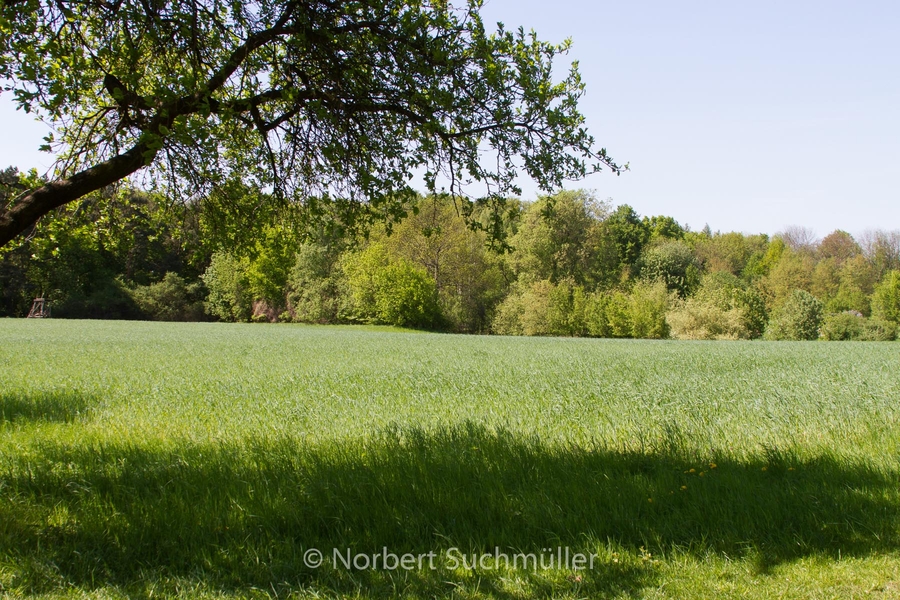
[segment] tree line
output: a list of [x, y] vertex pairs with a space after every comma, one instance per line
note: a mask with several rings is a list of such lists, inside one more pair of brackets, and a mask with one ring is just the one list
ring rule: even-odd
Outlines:
[[[792, 227], [775, 236], [690, 230], [668, 216], [640, 216], [629, 205], [615, 206], [586, 191], [565, 191], [530, 202], [508, 200], [498, 221], [495, 208], [474, 204], [465, 220], [451, 197], [434, 194], [404, 200], [402, 222], [390, 224], [341, 220], [340, 207], [278, 204], [264, 192], [233, 181], [193, 203], [170, 205], [160, 195], [124, 188], [96, 193], [44, 217], [27, 236], [4, 248], [0, 257], [0, 316], [25, 316], [34, 296], [50, 299], [54, 317], [326, 323], [368, 323], [467, 333], [689, 339], [774, 339], [893, 340], [900, 323], [900, 232], [871, 231], [857, 238], [838, 230], [819, 240], [803, 227]], [[10, 168], [0, 174], [0, 191], [5, 202], [19, 190], [35, 186], [36, 174], [21, 174]]]

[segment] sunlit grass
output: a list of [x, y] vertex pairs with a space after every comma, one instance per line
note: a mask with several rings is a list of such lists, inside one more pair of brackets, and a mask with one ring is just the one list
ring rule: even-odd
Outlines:
[[[900, 594], [900, 343], [705, 343], [474, 337], [329, 327], [0, 320], [0, 592], [73, 597], [161, 596], [560, 597], [822, 597], [839, 582], [842, 596]], [[595, 570], [489, 568], [466, 570], [361, 571], [303, 565], [303, 553], [310, 548], [421, 553], [459, 548], [466, 552], [536, 552], [562, 546], [599, 557]]]

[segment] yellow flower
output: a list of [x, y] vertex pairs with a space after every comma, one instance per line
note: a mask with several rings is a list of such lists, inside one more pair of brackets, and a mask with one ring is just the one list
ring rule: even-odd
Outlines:
[[682, 485], [681, 488], [682, 492], [683, 491], [687, 489], [687, 486], [686, 485]]
[[715, 469], [717, 468], [717, 464], [715, 463], [710, 463], [710, 469]]
[[767, 471], [767, 466], [763, 466], [761, 470], [763, 471]]

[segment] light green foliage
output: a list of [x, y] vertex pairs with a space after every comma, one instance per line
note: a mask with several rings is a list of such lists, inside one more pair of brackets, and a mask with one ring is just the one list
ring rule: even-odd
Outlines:
[[348, 290], [345, 306], [341, 317], [358, 322], [426, 328], [440, 326], [441, 318], [435, 282], [427, 272], [404, 259], [391, 257], [382, 243], [373, 243], [362, 251], [346, 254], [342, 260], [342, 269], [347, 282]]
[[140, 312], [153, 320], [164, 321], [198, 321], [203, 319], [204, 308], [203, 301], [204, 291], [199, 283], [187, 284], [184, 279], [174, 273], [167, 273], [161, 281], [147, 286], [138, 286], [129, 292]]
[[880, 284], [876, 288], [872, 300], [873, 315], [883, 320], [892, 322], [896, 324], [900, 324], [900, 271], [893, 270], [888, 272]]
[[665, 316], [670, 304], [671, 298], [663, 282], [639, 282], [628, 292], [620, 290], [610, 293], [597, 293], [586, 299], [584, 314], [585, 329], [593, 336], [655, 339], [668, 338], [669, 328]]
[[608, 302], [605, 303], [606, 315], [609, 331], [611, 337], [623, 338], [632, 337], [633, 329], [633, 323], [630, 298], [628, 294], [622, 291], [616, 291], [610, 295]]
[[[0, 585], [10, 598], [254, 598], [266, 595], [303, 598], [710, 598], [892, 598], [900, 565], [900, 471], [896, 459], [900, 418], [900, 344], [681, 343], [644, 341], [455, 336], [341, 327], [4, 320], [0, 320]], [[393, 552], [534, 552], [557, 547], [598, 554], [595, 568], [586, 570], [489, 568], [392, 571], [335, 568], [330, 560], [333, 548], [376, 554], [384, 547]], [[301, 557], [315, 547], [328, 558], [320, 569], [304, 568]]]
[[640, 261], [640, 276], [647, 281], [662, 281], [668, 290], [677, 293], [679, 297], [684, 298], [692, 294], [700, 282], [700, 265], [687, 244], [679, 240], [666, 240], [648, 246], [643, 250]]
[[502, 299], [507, 287], [501, 268], [501, 257], [487, 247], [487, 235], [481, 231], [473, 231], [458, 214], [455, 203], [445, 196], [435, 195], [418, 200], [414, 213], [393, 229], [392, 234], [381, 239], [390, 254], [403, 258], [424, 269], [434, 279], [438, 294], [441, 312], [450, 328], [456, 331], [473, 333], [486, 332], [497, 303]]
[[[520, 284], [513, 289], [498, 307], [492, 326], [492, 332], [501, 335], [527, 335], [531, 336], [554, 335], [561, 335], [553, 331], [549, 322], [551, 306], [551, 295], [556, 286], [548, 280], [542, 280], [527, 284]], [[561, 320], [559, 307], [554, 311], [556, 318], [556, 326]]]
[[511, 241], [514, 250], [512, 262], [519, 279], [528, 283], [544, 280], [556, 283], [568, 278], [579, 285], [591, 287], [603, 278], [601, 261], [603, 253], [597, 251], [604, 241], [600, 239], [600, 221], [609, 211], [609, 205], [597, 200], [593, 194], [582, 190], [575, 192], [561, 192], [553, 196], [543, 197], [529, 206], [522, 218], [518, 231]]
[[862, 337], [863, 325], [866, 320], [863, 316], [849, 311], [836, 314], [829, 314], [824, 318], [820, 333], [821, 338], [828, 341], [843, 341], [858, 340]]
[[670, 328], [672, 337], [678, 339], [719, 340], [726, 340], [749, 339], [745, 326], [743, 312], [740, 308], [723, 309], [719, 305], [703, 301], [697, 298], [676, 301], [672, 309], [666, 314], [666, 320]]
[[767, 339], [778, 340], [814, 340], [818, 338], [824, 315], [823, 305], [817, 298], [802, 290], [794, 290], [784, 303], [773, 313], [765, 334]]
[[[810, 293], [813, 287], [813, 273], [815, 269], [815, 261], [809, 253], [796, 252], [784, 246], [780, 252], [773, 252], [767, 255], [763, 262], [770, 265], [767, 273], [758, 280], [757, 287], [766, 304], [767, 310], [772, 311], [789, 299], [795, 289], [799, 289]], [[775, 255], [779, 256], [774, 263], [769, 262]]]
[[840, 313], [827, 315], [824, 320], [820, 334], [823, 339], [831, 341], [891, 341], [897, 338], [898, 326], [890, 321], [884, 321], [874, 318], [867, 318], [855, 312], [848, 311]]
[[202, 278], [208, 290], [208, 295], [205, 305], [206, 311], [211, 315], [225, 321], [248, 321], [251, 316], [253, 299], [249, 289], [249, 283], [247, 277], [248, 261], [223, 252], [218, 252], [212, 256], [210, 263]]
[[249, 262], [245, 273], [248, 291], [254, 301], [265, 303], [269, 310], [279, 313], [283, 311], [286, 303], [285, 294], [290, 270], [295, 261], [295, 244], [290, 229], [283, 226], [268, 226], [264, 231], [262, 236], [256, 241], [253, 257]]
[[756, 279], [767, 272], [763, 261], [767, 254], [769, 243], [767, 235], [746, 235], [736, 232], [721, 233], [717, 232], [709, 236], [699, 235], [690, 236], [690, 240], [693, 244], [696, 256], [706, 271], [711, 273], [724, 271], [743, 278], [749, 281]]
[[669, 337], [669, 327], [665, 318], [671, 300], [665, 284], [658, 282], [652, 284], [642, 283], [636, 284], [631, 292], [629, 310], [632, 330], [631, 337], [647, 339], [660, 339]]
[[297, 251], [294, 264], [289, 276], [287, 296], [288, 308], [294, 321], [309, 323], [337, 323], [341, 299], [342, 283], [341, 273], [336, 267], [336, 261], [329, 249], [320, 245], [308, 243], [300, 246]]
[[663, 240], [680, 240], [684, 238], [686, 231], [673, 217], [661, 215], [650, 217], [644, 217], [642, 221], [650, 233], [649, 242], [659, 242]]
[[760, 337], [765, 329], [767, 318], [764, 302], [757, 292], [736, 276], [727, 271], [720, 271], [704, 275], [700, 287], [695, 296], [686, 300], [676, 302], [667, 316], [667, 321], [671, 327], [673, 337], [680, 339], [751, 339]]
[[565, 281], [555, 284], [547, 280], [542, 280], [512, 291], [499, 307], [493, 325], [493, 332], [503, 335], [574, 336], [657, 338], [669, 337], [665, 316], [671, 299], [663, 283], [637, 283], [629, 293], [624, 291], [587, 293], [584, 288], [570, 281]]
[[819, 244], [816, 250], [818, 260], [812, 275], [812, 284], [810, 290], [815, 296], [821, 299], [830, 313], [836, 313], [844, 311], [855, 311], [866, 315], [870, 314], [870, 297], [877, 279], [875, 265], [864, 257], [860, 247], [849, 233], [838, 230], [825, 237]]

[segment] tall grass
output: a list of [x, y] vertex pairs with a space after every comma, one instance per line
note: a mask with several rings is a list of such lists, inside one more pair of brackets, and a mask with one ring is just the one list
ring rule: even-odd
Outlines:
[[[817, 594], [841, 584], [848, 595], [900, 593], [900, 413], [900, 344], [700, 343], [466, 337], [331, 327], [194, 324], [2, 321], [0, 325], [0, 593], [63, 596], [167, 596], [644, 597], [731, 595]], [[450, 569], [445, 552], [530, 552], [560, 547], [599, 555], [591, 570]], [[304, 565], [303, 556], [311, 548], [359, 552], [442, 553], [441, 569], [402, 571], [344, 569], [327, 561], [317, 570]], [[807, 587], [786, 586], [800, 574]]]

